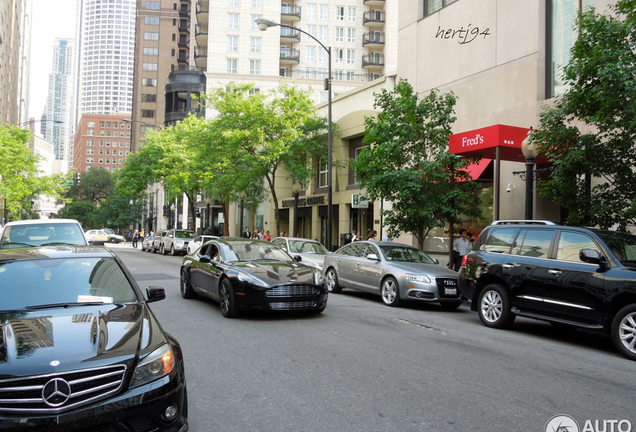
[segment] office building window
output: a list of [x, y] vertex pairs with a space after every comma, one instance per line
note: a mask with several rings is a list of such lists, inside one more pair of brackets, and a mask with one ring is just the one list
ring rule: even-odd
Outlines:
[[[144, 102], [148, 102], [152, 103], [156, 102], [156, 94], [142, 94], [141, 101]], [[122, 136], [124, 136], [124, 132], [122, 130]]]
[[[157, 79], [143, 78], [142, 79], [142, 86], [147, 87], [157, 87]], [[130, 125], [127, 126], [130, 127]]]
[[228, 0], [228, 7], [240, 7], [240, 0]]
[[328, 5], [322, 4], [320, 4], [319, 7], [319, 19], [322, 20], [327, 20], [328, 14]]
[[230, 74], [237, 74], [238, 64], [238, 60], [236, 59], [227, 59], [227, 73]]
[[250, 30], [259, 30], [257, 23], [256, 25], [256, 20], [262, 17], [260, 16], [262, 15], [251, 15], [251, 19]]
[[86, 160], [87, 163], [94, 163], [94, 158], [92, 157], [87, 157]]
[[355, 50], [347, 50], [347, 64], [354, 65], [355, 63]]
[[88, 121], [87, 123], [87, 127], [90, 128], [94, 128], [95, 126], [95, 121]]
[[260, 75], [260, 69], [261, 61], [259, 60], [250, 60], [250, 74], [253, 75]]
[[155, 116], [155, 110], [141, 110], [141, 117], [144, 118], [154, 118]]
[[345, 11], [345, 10], [344, 6], [336, 6], [335, 11], [336, 12], [335, 17], [336, 21], [344, 21]]
[[143, 63], [142, 68], [143, 71], [157, 71], [158, 69], [158, 64], [156, 63]]
[[92, 129], [88, 129], [87, 131], [87, 135], [90, 136], [94, 136], [94, 130]]
[[316, 17], [316, 4], [310, 3], [307, 4], [307, 8], [306, 15], [307, 19], [315, 19]]
[[314, 62], [315, 60], [315, 47], [306, 47], [306, 61], [309, 62]]
[[326, 26], [319, 26], [318, 39], [319, 41], [323, 42], [327, 41], [328, 29], [328, 27]]
[[261, 8], [263, 7], [262, 2], [262, 0], [252, 0], [251, 5], [252, 8]]
[[227, 28], [230, 29], [238, 29], [239, 27], [239, 14], [237, 14], [229, 13], [227, 19]]
[[93, 155], [94, 153], [94, 149], [88, 149], [87, 147], [86, 152], [86, 154], [89, 155]]
[[158, 17], [145, 17], [144, 21], [146, 25], [159, 25], [160, 23], [160, 18]]
[[318, 62], [321, 63], [326, 63], [327, 61], [327, 53], [324, 49], [320, 49], [318, 52]]
[[320, 158], [318, 165], [318, 187], [327, 187], [328, 185], [327, 180], [328, 166], [326, 161], [324, 158]]
[[338, 80], [342, 81], [344, 78], [344, 72], [341, 70], [337, 70], [332, 74], [334, 75], [333, 78], [334, 80]]
[[145, 4], [145, 9], [150, 10], [160, 10], [160, 1], [146, 1]]
[[334, 52], [334, 62], [337, 64], [342, 64], [343, 62], [344, 54], [344, 50], [342, 49], [335, 49]]
[[347, 34], [348, 34], [347, 41], [349, 43], [355, 43], [356, 41], [355, 42], [356, 29], [352, 28], [349, 28]]
[[279, 76], [284, 77], [289, 77], [291, 76], [291, 72], [290, 68], [279, 68]]
[[238, 52], [238, 36], [228, 36], [227, 39], [227, 51], [230, 52]]
[[92, 140], [87, 140], [86, 143], [87, 146], [94, 146], [94, 140], [90, 139]]
[[355, 72], [353, 71], [347, 71], [346, 74], [346, 80], [349, 81], [355, 81]]
[[158, 56], [158, 48], [146, 47], [144, 47], [143, 50], [143, 55], [148, 56]]
[[425, 6], [424, 14], [426, 16], [430, 15], [451, 4], [458, 0], [425, 0], [424, 6]]
[[316, 26], [314, 25], [307, 25], [307, 30], [306, 30], [311, 36], [316, 37]]
[[340, 27], [336, 27], [335, 32], [335, 38], [336, 42], [343, 42], [344, 40], [344, 28]]
[[260, 53], [261, 51], [261, 38], [250, 37], [250, 53]]
[[159, 39], [159, 33], [157, 32], [144, 32], [144, 40], [151, 40], [158, 41]]
[[354, 7], [348, 7], [348, 21], [351, 22], [355, 22], [356, 20], [356, 8]]

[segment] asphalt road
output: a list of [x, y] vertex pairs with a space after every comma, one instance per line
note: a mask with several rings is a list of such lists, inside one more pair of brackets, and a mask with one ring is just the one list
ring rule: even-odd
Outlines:
[[178, 339], [184, 349], [190, 408], [190, 431], [382, 431], [503, 431], [546, 431], [546, 424], [554, 415], [567, 414], [578, 421], [582, 431], [586, 421], [628, 420], [636, 432], [636, 364], [617, 354], [609, 336], [580, 331], [558, 333], [547, 323], [518, 318], [510, 331], [485, 328], [466, 304], [454, 312], [443, 312], [438, 305], [417, 304], [399, 308], [386, 307], [378, 297], [348, 290], [330, 296], [326, 311], [318, 316], [302, 314], [248, 315], [233, 319], [223, 318], [216, 303], [206, 300], [183, 300], [179, 293], [179, 267], [182, 258], [146, 253], [122, 243], [111, 248], [122, 258], [143, 289], [152, 284], [166, 288], [167, 299], [150, 305], [165, 329]]

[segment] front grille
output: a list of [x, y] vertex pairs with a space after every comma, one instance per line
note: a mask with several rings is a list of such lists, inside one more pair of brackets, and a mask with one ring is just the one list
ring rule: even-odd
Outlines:
[[57, 413], [102, 399], [118, 391], [122, 386], [126, 369], [125, 365], [113, 366], [60, 373], [56, 373], [23, 378], [4, 380], [0, 381], [0, 412], [21, 414], [22, 413]]
[[436, 282], [438, 289], [440, 297], [445, 298], [458, 298], [460, 293], [459, 292], [458, 282], [457, 278], [436, 278]]
[[273, 310], [293, 310], [302, 309], [315, 308], [316, 305], [316, 301], [307, 301], [303, 302], [274, 302], [270, 303], [270, 308]]
[[280, 285], [266, 291], [266, 297], [286, 297], [305, 296], [318, 295], [320, 292], [319, 288], [311, 285]]

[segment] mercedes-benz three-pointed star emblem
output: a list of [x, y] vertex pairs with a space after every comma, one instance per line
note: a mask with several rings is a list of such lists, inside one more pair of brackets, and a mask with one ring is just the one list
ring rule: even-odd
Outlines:
[[55, 378], [47, 382], [42, 389], [42, 398], [46, 404], [52, 407], [59, 407], [68, 401], [71, 395], [71, 388], [69, 383], [65, 380], [61, 378]]

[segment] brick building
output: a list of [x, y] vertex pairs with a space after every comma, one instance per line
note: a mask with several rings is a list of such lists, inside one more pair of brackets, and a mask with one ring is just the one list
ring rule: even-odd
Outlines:
[[82, 114], [76, 130], [74, 142], [73, 167], [79, 172], [84, 172], [96, 167], [102, 167], [111, 172], [123, 168], [125, 159], [131, 151], [131, 130], [130, 113], [108, 115], [102, 114]]

